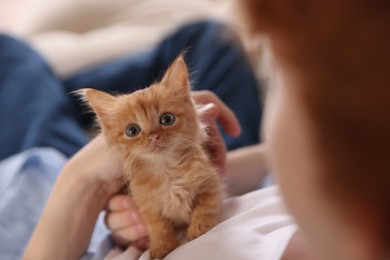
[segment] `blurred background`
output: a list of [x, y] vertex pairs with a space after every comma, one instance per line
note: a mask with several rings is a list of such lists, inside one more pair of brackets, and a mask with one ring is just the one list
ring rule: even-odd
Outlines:
[[124, 54], [141, 51], [155, 44], [167, 34], [187, 22], [208, 18], [222, 20], [235, 26], [238, 24], [231, 0], [200, 0], [194, 1], [180, 0], [43, 0], [0, 0], [0, 31], [9, 33], [26, 40], [34, 46], [48, 61], [53, 67], [58, 76], [63, 77], [111, 59], [117, 58]]

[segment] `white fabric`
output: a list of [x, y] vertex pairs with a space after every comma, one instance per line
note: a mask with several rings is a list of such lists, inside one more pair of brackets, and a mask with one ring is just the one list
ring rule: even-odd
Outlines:
[[[238, 197], [227, 199], [224, 203], [223, 221], [218, 225], [207, 233], [200, 237], [190, 242], [183, 245], [172, 252], [163, 259], [170, 260], [197, 260], [201, 259], [246, 260], [256, 259], [269, 260], [273, 260], [280, 259], [291, 237], [296, 230], [296, 226], [285, 210], [279, 194], [278, 190], [275, 186], [260, 190]], [[127, 259], [128, 260], [149, 260], [149, 251], [142, 254], [132, 247], [115, 258], [108, 257], [106, 258], [117, 260]], [[118, 252], [111, 252], [114, 256]]]

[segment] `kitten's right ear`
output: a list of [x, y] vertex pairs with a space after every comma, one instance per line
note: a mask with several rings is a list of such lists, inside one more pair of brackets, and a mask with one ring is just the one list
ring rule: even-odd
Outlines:
[[96, 114], [99, 122], [103, 126], [107, 125], [114, 117], [113, 115], [117, 109], [117, 105], [118, 103], [117, 98], [107, 93], [98, 90], [92, 89], [82, 89], [74, 92], [80, 96], [82, 100], [90, 106]]
[[176, 59], [170, 66], [166, 72], [161, 82], [165, 85], [172, 89], [174, 89], [185, 94], [189, 95], [190, 93], [190, 87], [188, 71], [187, 66], [184, 60], [183, 53], [176, 58]]

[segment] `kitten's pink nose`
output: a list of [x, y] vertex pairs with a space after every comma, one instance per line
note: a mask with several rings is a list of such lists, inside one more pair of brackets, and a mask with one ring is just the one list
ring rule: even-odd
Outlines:
[[153, 132], [150, 134], [149, 135], [148, 140], [154, 143], [158, 143], [156, 142], [158, 141], [160, 137], [157, 133]]

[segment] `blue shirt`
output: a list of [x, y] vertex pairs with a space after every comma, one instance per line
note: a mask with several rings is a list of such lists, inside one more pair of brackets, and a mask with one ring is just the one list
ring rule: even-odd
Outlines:
[[[58, 175], [68, 159], [63, 154], [51, 148], [34, 148], [6, 159], [0, 162], [0, 260], [13, 260], [21, 258], [36, 225], [41, 215], [47, 200]], [[110, 240], [107, 236], [108, 232], [103, 222], [103, 214], [101, 214], [96, 225], [95, 229], [88, 252], [84, 259], [103, 259], [105, 254], [112, 246]]]

